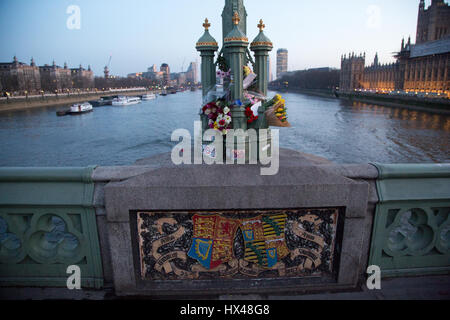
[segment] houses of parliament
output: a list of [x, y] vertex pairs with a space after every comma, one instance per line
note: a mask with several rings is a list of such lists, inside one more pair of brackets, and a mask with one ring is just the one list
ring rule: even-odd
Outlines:
[[391, 64], [380, 64], [377, 54], [371, 66], [366, 67], [366, 54], [350, 54], [341, 57], [340, 92], [346, 92], [364, 90], [383, 92], [398, 91], [418, 93], [422, 92], [440, 94], [450, 96], [449, 70], [450, 66], [450, 6], [442, 0], [432, 0], [431, 5], [426, 9], [424, 0], [420, 0], [419, 7], [417, 31], [415, 44], [411, 44], [411, 39], [401, 41], [400, 51], [395, 54], [396, 62]]

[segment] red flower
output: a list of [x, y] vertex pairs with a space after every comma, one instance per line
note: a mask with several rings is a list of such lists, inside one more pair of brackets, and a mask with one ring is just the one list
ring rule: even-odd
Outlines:
[[226, 121], [222, 119], [222, 120], [219, 121], [219, 125], [222, 126], [224, 126], [226, 123]]

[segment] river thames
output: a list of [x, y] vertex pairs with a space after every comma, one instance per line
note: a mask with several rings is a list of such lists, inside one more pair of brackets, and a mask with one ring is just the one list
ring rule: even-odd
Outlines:
[[[169, 151], [177, 144], [170, 141], [171, 133], [176, 129], [183, 128], [193, 132], [193, 123], [199, 119], [198, 112], [201, 105], [201, 91], [191, 92], [190, 91], [164, 97], [160, 96], [155, 100], [124, 107], [109, 106], [97, 108], [91, 113], [76, 116], [56, 117], [56, 111], [64, 108], [51, 107], [4, 113], [0, 113], [0, 166], [32, 166], [36, 167], [57, 166], [76, 166], [99, 165], [103, 166], [132, 165], [136, 160]], [[329, 98], [323, 98], [286, 92], [283, 96], [287, 102], [289, 119], [293, 127], [280, 129], [280, 146], [323, 157], [337, 163], [417, 163], [450, 162], [450, 116], [441, 115], [418, 111], [347, 102]]]

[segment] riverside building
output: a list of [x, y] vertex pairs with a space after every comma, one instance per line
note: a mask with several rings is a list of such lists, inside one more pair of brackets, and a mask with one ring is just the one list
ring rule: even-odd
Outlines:
[[33, 92], [41, 90], [41, 81], [39, 67], [37, 67], [33, 59], [31, 59], [31, 64], [29, 65], [19, 61], [14, 55], [13, 62], [7, 63], [0, 63], [0, 87], [2, 91], [14, 92], [19, 91], [26, 92]]
[[286, 49], [279, 49], [277, 52], [277, 79], [280, 79], [288, 70], [288, 50]]
[[54, 61], [51, 67], [47, 64], [39, 67], [40, 76], [41, 80], [42, 90], [50, 92], [59, 91], [66, 89], [71, 89], [73, 88], [71, 71], [68, 67], [66, 63], [65, 63], [63, 68], [57, 66]]
[[412, 44], [410, 37], [406, 43], [402, 40], [400, 51], [395, 54], [396, 62], [389, 64], [380, 64], [377, 53], [371, 66], [366, 66], [366, 55], [353, 53], [341, 57], [340, 91], [345, 92], [367, 90], [388, 93], [386, 92], [399, 91], [443, 95], [449, 96], [450, 92], [449, 70], [450, 64], [450, 6], [442, 0], [434, 0], [426, 10], [425, 3], [421, 0], [419, 6], [419, 11], [416, 44]]
[[21, 94], [28, 93], [36, 93], [42, 91], [54, 93], [56, 91], [60, 92], [69, 89], [87, 89], [94, 88], [94, 74], [90, 67], [86, 70], [81, 66], [78, 68], [69, 69], [65, 62], [64, 67], [57, 66], [54, 61], [51, 66], [47, 64], [38, 67], [32, 58], [30, 65], [19, 61], [15, 56], [12, 63], [0, 63], [0, 90], [3, 92], [16, 92]]

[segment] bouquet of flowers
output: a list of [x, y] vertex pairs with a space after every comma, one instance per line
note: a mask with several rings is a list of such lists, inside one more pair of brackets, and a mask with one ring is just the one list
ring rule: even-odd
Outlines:
[[274, 98], [265, 104], [263, 105], [267, 111], [265, 113], [268, 125], [278, 127], [291, 127], [291, 126], [287, 119], [287, 109], [285, 100], [281, 96], [277, 94]]
[[216, 101], [218, 102], [213, 102], [209, 103], [202, 108], [203, 114], [207, 116], [209, 120], [208, 123], [209, 128], [219, 131], [224, 135], [226, 135], [231, 127], [232, 120], [231, 111], [229, 107], [227, 106], [225, 102], [221, 101]]
[[245, 114], [247, 118], [247, 123], [250, 124], [258, 120], [259, 117], [255, 115], [251, 107], [252, 106], [247, 106], [245, 110]]

